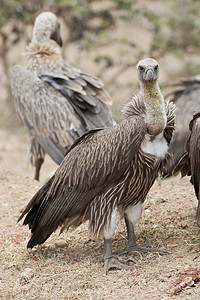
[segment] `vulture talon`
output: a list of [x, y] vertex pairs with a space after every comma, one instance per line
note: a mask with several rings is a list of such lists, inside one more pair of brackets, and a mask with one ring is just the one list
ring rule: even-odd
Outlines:
[[166, 254], [172, 254], [168, 251], [163, 249], [155, 248], [148, 248], [143, 246], [137, 245], [133, 246], [131, 246], [129, 247], [130, 246], [125, 247], [122, 251], [121, 249], [121, 254], [126, 253], [135, 253], [144, 254], [149, 252], [153, 253], [157, 253], [161, 255]]
[[137, 245], [133, 246], [126, 246], [124, 249], [120, 250], [114, 252], [114, 254], [121, 255], [128, 253], [135, 253], [137, 255], [143, 256], [143, 254], [151, 252], [152, 253], [157, 253], [161, 255], [168, 254], [172, 254], [168, 251], [163, 249], [155, 248], [148, 248], [143, 246]]
[[110, 269], [114, 268], [121, 269], [131, 269], [132, 267], [126, 264], [122, 261], [121, 261], [116, 258], [112, 256], [105, 258], [104, 263], [104, 273], [107, 275]]
[[125, 215], [125, 223], [127, 228], [128, 238], [128, 243], [125, 247], [124, 249], [116, 251], [113, 253], [120, 255], [127, 253], [135, 253], [141, 256], [143, 256], [144, 253], [152, 252], [153, 253], [159, 253], [160, 255], [167, 254], [172, 254], [168, 251], [163, 249], [155, 248], [147, 248], [146, 246], [148, 245], [148, 241], [141, 245], [137, 245], [136, 240], [133, 224], [129, 221], [127, 217]]

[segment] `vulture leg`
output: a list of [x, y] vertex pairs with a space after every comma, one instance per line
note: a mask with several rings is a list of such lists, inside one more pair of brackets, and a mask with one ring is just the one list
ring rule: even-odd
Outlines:
[[125, 221], [127, 229], [128, 237], [128, 243], [126, 247], [124, 249], [117, 252], [115, 253], [122, 254], [126, 252], [138, 253], [142, 253], [155, 252], [161, 254], [169, 254], [169, 252], [168, 251], [156, 248], [147, 248], [144, 246], [137, 245], [134, 230], [134, 225], [139, 222], [141, 216], [142, 210], [142, 203], [140, 202], [139, 201], [136, 205], [128, 206], [125, 211]]
[[35, 174], [34, 179], [38, 181], [39, 181], [39, 175], [42, 163], [44, 162], [44, 159], [42, 158], [40, 158], [36, 160], [35, 163]]
[[128, 242], [127, 246], [123, 249], [121, 253], [126, 252], [144, 253], [146, 253], [150, 252], [162, 254], [169, 254], [171, 253], [166, 250], [165, 250], [157, 248], [148, 248], [144, 246], [137, 245], [135, 235], [134, 229], [134, 225], [125, 217], [125, 221], [127, 229], [128, 237]]
[[116, 225], [117, 213], [117, 209], [118, 208], [114, 209], [111, 216], [111, 220], [109, 225], [104, 231], [104, 246], [105, 250], [104, 263], [104, 272], [106, 275], [111, 268], [124, 269], [129, 269], [130, 267], [117, 259], [117, 258], [114, 257], [112, 250], [112, 236], [114, 232]]

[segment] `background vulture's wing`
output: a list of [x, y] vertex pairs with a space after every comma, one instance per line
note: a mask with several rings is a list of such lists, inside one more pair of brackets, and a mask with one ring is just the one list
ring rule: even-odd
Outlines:
[[84, 119], [81, 119], [79, 115], [75, 111], [73, 105], [55, 89], [40, 79], [35, 73], [24, 68], [18, 65], [13, 67], [11, 77], [11, 85], [14, 102], [16, 110], [22, 120], [28, 128], [31, 136], [35, 138], [43, 148], [52, 158], [56, 163], [60, 164], [66, 152], [66, 148], [74, 142], [74, 140], [86, 131], [86, 125]]
[[172, 92], [170, 97], [176, 105], [176, 118], [175, 125], [176, 129], [173, 134], [172, 140], [170, 144], [170, 149], [172, 150], [174, 157], [174, 164], [169, 168], [168, 175], [171, 176], [172, 174], [172, 170], [178, 162], [185, 152], [185, 143], [189, 137], [190, 133], [188, 125], [195, 110], [199, 107], [200, 99], [200, 76], [196, 76], [188, 79], [184, 79], [177, 84], [177, 88]]
[[48, 69], [47, 71], [43, 71], [39, 72], [39, 76], [43, 81], [47, 82], [64, 96], [66, 97], [73, 107], [77, 113], [81, 118], [85, 119], [87, 130], [94, 128], [101, 127], [108, 127], [113, 125], [113, 121], [111, 111], [109, 107], [112, 103], [111, 98], [107, 91], [103, 87], [103, 82], [98, 78], [89, 74], [81, 72], [81, 71], [67, 64], [64, 63], [57, 66], [57, 69]]

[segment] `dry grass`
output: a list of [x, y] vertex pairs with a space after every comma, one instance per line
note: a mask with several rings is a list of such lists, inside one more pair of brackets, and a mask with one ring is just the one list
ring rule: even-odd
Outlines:
[[[125, 255], [121, 259], [128, 260], [133, 269], [128, 270], [113, 270], [106, 276], [103, 272], [103, 240], [93, 241], [88, 233], [87, 224], [82, 225], [74, 231], [65, 232], [60, 237], [57, 232], [50, 237], [44, 245], [36, 247], [31, 251], [26, 250], [29, 233], [28, 228], [16, 223], [20, 210], [37, 190], [45, 180], [45, 175], [53, 171], [55, 167], [49, 159], [42, 170], [43, 177], [41, 184], [32, 180], [33, 173], [31, 169], [27, 169], [25, 160], [28, 144], [23, 135], [18, 141], [13, 134], [8, 136], [0, 131], [0, 137], [3, 142], [4, 147], [0, 148], [0, 184], [0, 223], [1, 227], [0, 236], [0, 294], [2, 299], [146, 299], [199, 299], [200, 285], [197, 281], [193, 287], [187, 286], [180, 291], [177, 296], [172, 294], [176, 280], [181, 272], [188, 266], [195, 268], [199, 265], [199, 260], [193, 261], [193, 257], [200, 249], [200, 229], [196, 226], [195, 213], [197, 202], [194, 195], [193, 189], [189, 182], [188, 178], [181, 179], [177, 177], [162, 181], [162, 183], [156, 182], [149, 194], [145, 204], [142, 219], [136, 230], [138, 243], [149, 241], [149, 247], [160, 247], [169, 250], [172, 254], [163, 256], [156, 254], [148, 254], [143, 257], [132, 255]], [[123, 221], [119, 223], [113, 239], [113, 246], [114, 250], [123, 248], [126, 243], [126, 233]], [[17, 151], [12, 152], [13, 146]], [[12, 163], [16, 159], [16, 166]], [[8, 158], [12, 156], [12, 161]]]

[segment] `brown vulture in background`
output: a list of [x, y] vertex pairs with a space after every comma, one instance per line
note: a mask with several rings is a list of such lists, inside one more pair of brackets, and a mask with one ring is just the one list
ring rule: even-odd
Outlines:
[[62, 40], [60, 34], [60, 25], [58, 20], [54, 14], [50, 12], [43, 12], [36, 18], [33, 30], [33, 35], [32, 40], [27, 47], [26, 55], [27, 59], [27, 66], [23, 67], [19, 65], [15, 65], [12, 69], [11, 74], [11, 86], [13, 98], [16, 110], [21, 119], [28, 128], [31, 140], [30, 152], [29, 157], [32, 164], [35, 168], [35, 179], [39, 181], [39, 174], [41, 166], [44, 160], [45, 153], [48, 153], [53, 160], [58, 164], [60, 164], [67, 150], [72, 143], [86, 131], [92, 129], [102, 127], [108, 127], [113, 125], [112, 115], [108, 105], [111, 105], [111, 99], [109, 95], [103, 88], [103, 82], [99, 79], [89, 74], [83, 72], [67, 64], [63, 61], [61, 52]]
[[190, 135], [186, 143], [185, 148], [185, 152], [181, 159], [179, 161], [173, 170], [173, 175], [177, 175], [179, 171], [180, 172], [181, 172], [182, 177], [187, 176], [185, 175], [191, 176], [191, 182], [194, 186], [195, 193], [198, 200], [197, 217], [197, 222], [200, 227], [200, 111], [194, 114], [192, 119], [189, 124]]
[[19, 222], [25, 215], [24, 225], [28, 224], [32, 234], [27, 247], [32, 248], [38, 244], [44, 243], [57, 228], [61, 226], [61, 232], [71, 226], [75, 227], [88, 220], [91, 233], [96, 237], [103, 236], [105, 249], [104, 266], [105, 274], [111, 268], [126, 268], [130, 267], [119, 261], [112, 252], [112, 237], [116, 225], [117, 213], [125, 217], [128, 233], [128, 244], [125, 249], [126, 252], [144, 252], [148, 251], [166, 253], [166, 251], [157, 249], [143, 247], [136, 244], [134, 232], [134, 225], [141, 219], [142, 205], [159, 172], [163, 170], [171, 156], [168, 147], [173, 134], [175, 117], [173, 103], [165, 102], [158, 85], [159, 65], [154, 59], [147, 58], [140, 61], [137, 66], [137, 70], [140, 83], [140, 92], [133, 97], [132, 101], [124, 107], [125, 119], [120, 123], [107, 129], [98, 129], [89, 131], [79, 138], [70, 148], [54, 175], [48, 181], [33, 197], [20, 217]]
[[[197, 222], [200, 227], [200, 110], [193, 115], [193, 119], [190, 121], [189, 125], [190, 135], [185, 146], [185, 153], [179, 161], [173, 170], [173, 175], [177, 175], [179, 171], [180, 172], [181, 172], [182, 177], [187, 176], [185, 175], [191, 176], [191, 182], [194, 186], [195, 193], [198, 201], [197, 214]], [[199, 257], [200, 256], [200, 252], [199, 252], [195, 258]]]
[[174, 159], [174, 163], [170, 164], [168, 168], [163, 175], [167, 177], [172, 175], [172, 171], [174, 167], [178, 162], [185, 152], [185, 144], [190, 135], [189, 124], [190, 121], [194, 112], [199, 108], [200, 104], [200, 76], [195, 76], [187, 79], [183, 79], [174, 86], [176, 86], [175, 91], [171, 92], [168, 96], [170, 95], [170, 99], [173, 101], [176, 106], [176, 124], [174, 133], [170, 145], [170, 149], [172, 150]]

